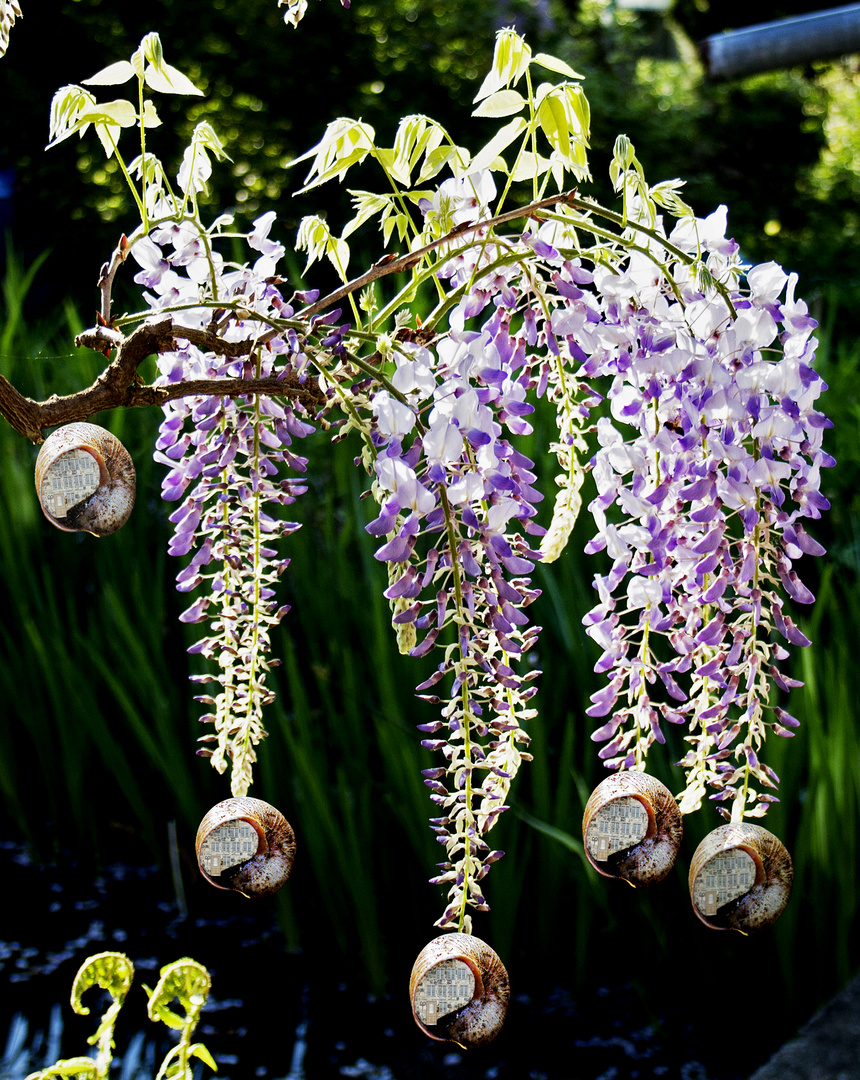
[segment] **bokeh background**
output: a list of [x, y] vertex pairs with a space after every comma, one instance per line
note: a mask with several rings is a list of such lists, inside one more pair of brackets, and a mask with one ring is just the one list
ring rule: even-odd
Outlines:
[[[532, 610], [544, 631], [531, 662], [542, 670], [531, 765], [520, 775], [493, 842], [508, 853], [487, 878], [492, 912], [476, 919], [475, 932], [493, 944], [528, 995], [558, 985], [597, 1008], [598, 987], [625, 986], [642, 1015], [659, 1019], [666, 998], [708, 1031], [735, 1009], [763, 1017], [764, 1032], [750, 1059], [709, 1066], [711, 1078], [745, 1076], [860, 967], [857, 911], [860, 744], [856, 655], [860, 559], [858, 475], [860, 278], [860, 58], [852, 56], [715, 85], [705, 78], [695, 43], [713, 32], [830, 7], [829, 3], [677, 0], [664, 11], [637, 11], [606, 0], [471, 0], [355, 0], [348, 12], [333, 0], [314, 1], [298, 31], [285, 27], [274, 0], [152, 0], [141, 6], [106, 0], [59, 0], [25, 7], [0, 66], [0, 224], [5, 233], [0, 321], [0, 372], [33, 397], [72, 392], [96, 377], [99, 358], [74, 351], [72, 337], [93, 320], [97, 271], [133, 218], [118, 171], [91, 137], [44, 152], [52, 92], [132, 53], [145, 32], [159, 30], [167, 58], [206, 90], [206, 98], [162, 100], [156, 152], [174, 162], [196, 121], [209, 119], [232, 157], [212, 178], [210, 205], [247, 221], [273, 207], [280, 217], [273, 233], [290, 247], [303, 214], [323, 211], [336, 229], [348, 216], [347, 196], [335, 186], [294, 199], [304, 172], [286, 168], [339, 115], [359, 116], [391, 139], [401, 114], [425, 111], [467, 145], [481, 146], [491, 129], [469, 117], [472, 99], [491, 59], [495, 29], [515, 24], [535, 49], [559, 55], [583, 75], [592, 110], [592, 195], [611, 199], [606, 168], [617, 133], [629, 135], [650, 181], [686, 178], [686, 199], [703, 215], [726, 202], [730, 229], [749, 261], [775, 260], [801, 275], [798, 289], [819, 321], [819, 369], [832, 389], [822, 404], [835, 423], [824, 444], [839, 462], [822, 480], [833, 510], [809, 528], [829, 553], [799, 570], [819, 599], [811, 610], [793, 612], [813, 645], [792, 655], [791, 673], [804, 681], [788, 705], [803, 725], [793, 740], [774, 739], [765, 757], [782, 778], [781, 800], [764, 821], [791, 849], [796, 867], [795, 895], [777, 928], [756, 940], [708, 932], [692, 917], [685, 878], [695, 844], [721, 821], [709, 808], [687, 820], [683, 857], [664, 886], [645, 894], [598, 880], [582, 858], [580, 822], [585, 799], [602, 776], [586, 715], [597, 651], [580, 626], [600, 564], [581, 553], [592, 531], [583, 519], [563, 560], [536, 573], [543, 594]], [[0, 429], [0, 824], [7, 846], [26, 841], [38, 864], [95, 874], [108, 862], [155, 863], [164, 874], [166, 900], [185, 904], [191, 918], [214, 902], [194, 869], [194, 837], [199, 819], [229, 788], [193, 751], [200, 731], [179, 599], [172, 586], [180, 564], [166, 555], [170, 508], [160, 501], [160, 467], [151, 463], [157, 412], [95, 417], [123, 439], [139, 470], [138, 504], [129, 526], [107, 540], [61, 534], [41, 518], [31, 481], [36, 451], [5, 426]], [[253, 793], [280, 806], [300, 836], [299, 864], [274, 907], [287, 955], [301, 955], [319, 974], [402, 1004], [409, 969], [442, 909], [442, 889], [426, 884], [437, 858], [420, 770], [431, 764], [414, 726], [432, 717], [412, 691], [433, 666], [397, 655], [388, 621], [384, 569], [373, 558], [355, 446], [309, 439], [309, 492], [289, 511], [304, 527], [288, 541], [292, 565], [282, 584], [291, 611], [274, 638], [282, 661]], [[551, 497], [553, 419], [539, 411], [527, 446]], [[681, 742], [652, 752], [650, 769], [678, 791]], [[353, 267], [381, 256], [381, 238], [368, 230], [353, 239]], [[129, 273], [114, 295], [118, 310], [139, 309]], [[127, 921], [145, 921], [152, 913], [124, 900]], [[286, 269], [300, 285], [302, 261], [293, 256]], [[304, 285], [331, 284], [317, 267]], [[180, 877], [169, 869], [173, 835]]]

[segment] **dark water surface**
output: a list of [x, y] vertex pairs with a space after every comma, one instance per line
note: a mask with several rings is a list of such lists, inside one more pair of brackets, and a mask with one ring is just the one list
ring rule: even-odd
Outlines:
[[[765, 1023], [753, 1061], [732, 1042], [729, 1011], [709, 983], [694, 976], [688, 984], [643, 1006], [641, 993], [629, 981], [596, 986], [591, 994], [576, 996], [552, 977], [531, 980], [530, 993], [517, 993], [517, 973], [512, 971], [514, 996], [504, 1031], [488, 1049], [467, 1053], [454, 1045], [427, 1040], [413, 1023], [408, 1003], [408, 966], [403, 975], [403, 992], [393, 997], [369, 998], [347, 972], [287, 949], [268, 908], [210, 888], [195, 892], [189, 916], [181, 917], [169, 871], [114, 862], [95, 877], [69, 858], [48, 867], [36, 863], [20, 843], [0, 842], [0, 863], [5, 881], [0, 956], [0, 1051], [8, 1033], [35, 1053], [19, 1055], [18, 1070], [0, 1067], [0, 1078], [18, 1076], [45, 1065], [44, 1053], [68, 1057], [90, 1053], [85, 1040], [97, 1028], [98, 991], [89, 991], [90, 1017], [76, 1018], [67, 1002], [74, 975], [86, 956], [105, 950], [124, 951], [135, 964], [136, 978], [117, 1025], [115, 1062], [132, 1046], [134, 1054], [112, 1074], [127, 1080], [152, 1077], [175, 1036], [148, 1020], [142, 982], [154, 987], [160, 966], [188, 955], [208, 966], [213, 986], [196, 1038], [208, 1045], [217, 1062], [219, 1078], [292, 1080], [364, 1077], [374, 1080], [600, 1080], [743, 1080], [776, 1049], [786, 1033]], [[53, 1046], [46, 1047], [53, 1021]], [[148, 1068], [133, 1067], [137, 1056]]]

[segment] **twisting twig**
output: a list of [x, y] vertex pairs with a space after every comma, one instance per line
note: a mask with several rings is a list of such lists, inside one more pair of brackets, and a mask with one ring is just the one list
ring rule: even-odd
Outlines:
[[443, 246], [459, 236], [485, 228], [490, 228], [520, 218], [531, 217], [560, 203], [569, 203], [577, 197], [575, 189], [530, 204], [491, 218], [461, 223], [442, 237], [424, 246], [399, 257], [388, 255], [378, 261], [367, 271], [299, 312], [297, 318], [307, 319], [374, 281], [389, 274], [404, 272], [413, 268], [426, 254]]
[[119, 267], [126, 259], [131, 249], [130, 245], [125, 234], [123, 234], [109, 261], [102, 266], [97, 284], [101, 297], [100, 315], [105, 326], [111, 326], [111, 296], [113, 281]]

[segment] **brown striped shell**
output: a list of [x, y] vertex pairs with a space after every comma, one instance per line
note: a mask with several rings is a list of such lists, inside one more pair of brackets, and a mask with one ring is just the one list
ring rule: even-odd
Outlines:
[[118, 530], [127, 520], [134, 506], [136, 477], [131, 457], [116, 437], [104, 428], [88, 423], [73, 423], [57, 429], [44, 441], [37, 458], [35, 470], [35, 485], [43, 513], [52, 524], [64, 531], [85, 531], [97, 536], [106, 536]]
[[416, 959], [410, 978], [410, 998], [413, 1016], [420, 1029], [432, 1039], [454, 1042], [466, 1049], [482, 1046], [494, 1039], [503, 1026], [510, 996], [510, 984], [507, 972], [499, 957], [486, 943], [470, 934], [448, 933], [437, 937], [427, 944]]
[[275, 893], [286, 883], [292, 869], [296, 848], [294, 831], [281, 812], [264, 801], [248, 797], [226, 799], [209, 810], [199, 826], [196, 839], [198, 866], [205, 879], [218, 888], [237, 891], [248, 897], [265, 897]]
[[789, 899], [793, 876], [792, 860], [786, 848], [776, 836], [759, 825], [743, 822], [725, 824], [710, 832], [699, 845], [694, 853], [689, 872], [689, 886], [694, 912], [703, 923], [715, 929], [734, 929], [747, 935], [772, 925], [779, 918]]
[[657, 779], [643, 772], [628, 771], [610, 775], [595, 788], [586, 805], [583, 818], [583, 840], [586, 857], [593, 867], [604, 876], [623, 879], [634, 886], [648, 886], [662, 881], [674, 866], [683, 834], [683, 820], [676, 801], [669, 790]]

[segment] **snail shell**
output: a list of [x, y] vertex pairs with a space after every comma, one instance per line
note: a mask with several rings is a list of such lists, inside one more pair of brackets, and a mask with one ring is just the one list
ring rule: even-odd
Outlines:
[[36, 461], [35, 482], [41, 508], [49, 521], [63, 531], [85, 531], [97, 536], [105, 536], [117, 531], [128, 519], [135, 502], [135, 471], [131, 457], [116, 437], [104, 428], [88, 423], [73, 423], [55, 430], [43, 443]]
[[416, 959], [410, 978], [410, 994], [413, 1016], [420, 1029], [432, 1039], [454, 1042], [467, 1049], [488, 1044], [499, 1032], [504, 1023], [510, 995], [510, 984], [507, 972], [498, 955], [483, 941], [469, 934], [450, 933], [439, 936], [427, 944]]
[[789, 899], [793, 876], [793, 867], [789, 853], [780, 840], [766, 829], [751, 823], [741, 822], [725, 824], [708, 834], [695, 851], [689, 871], [689, 887], [695, 915], [703, 922], [714, 929], [735, 929], [745, 934], [766, 928], [779, 918]]
[[264, 801], [247, 797], [226, 799], [209, 810], [199, 826], [196, 839], [196, 849], [199, 868], [205, 879], [218, 888], [237, 891], [248, 897], [262, 897], [274, 894], [285, 884], [291, 872], [296, 850], [295, 836], [291, 826], [278, 810]]
[[624, 879], [634, 886], [647, 886], [663, 880], [675, 864], [683, 833], [682, 817], [676, 801], [666, 786], [650, 775], [635, 770], [610, 775], [595, 788], [586, 805], [583, 820], [583, 837], [585, 853], [592, 866], [604, 876]]

